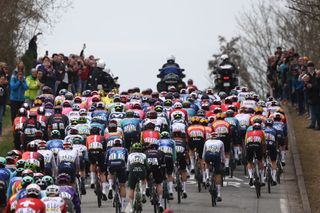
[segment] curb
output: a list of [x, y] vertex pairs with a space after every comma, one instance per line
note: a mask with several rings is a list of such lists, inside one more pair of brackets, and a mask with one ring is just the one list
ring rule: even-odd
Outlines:
[[297, 183], [300, 194], [300, 196], [302, 204], [303, 212], [307, 213], [311, 213], [311, 210], [307, 192], [306, 190], [304, 178], [301, 164], [300, 157], [297, 146], [296, 138], [294, 132], [292, 124], [292, 120], [287, 106], [282, 106], [285, 110], [287, 120], [288, 130], [288, 136], [290, 144], [290, 148], [289, 149], [293, 157], [295, 172], [297, 179]]

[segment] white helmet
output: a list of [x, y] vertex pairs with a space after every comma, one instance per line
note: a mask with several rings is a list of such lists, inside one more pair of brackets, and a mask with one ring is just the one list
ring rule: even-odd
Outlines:
[[225, 60], [229, 58], [230, 57], [226, 54], [222, 54], [224, 55], [221, 55], [220, 59], [221, 57], [221, 60], [225, 61], [223, 60]]
[[46, 195], [49, 196], [59, 196], [59, 187], [56, 185], [51, 185], [47, 187], [46, 190]]
[[103, 71], [106, 73], [110, 74], [111, 70], [109, 67], [105, 67]]
[[173, 55], [171, 55], [167, 57], [167, 61], [173, 61], [174, 63], [175, 59], [175, 56]]
[[175, 108], [180, 109], [183, 107], [181, 103], [180, 102], [176, 102], [173, 106], [173, 108], [177, 109]]
[[27, 186], [26, 191], [27, 195], [32, 195], [39, 196], [41, 192], [41, 189], [39, 185], [35, 184], [31, 184]]
[[107, 64], [103, 61], [105, 60], [100, 59], [97, 61], [97, 65], [95, 65], [99, 68], [104, 69], [106, 65]]

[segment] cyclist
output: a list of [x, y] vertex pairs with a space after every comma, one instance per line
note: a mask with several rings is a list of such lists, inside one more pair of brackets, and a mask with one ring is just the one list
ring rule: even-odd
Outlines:
[[22, 199], [18, 201], [16, 208], [16, 212], [30, 212], [44, 213], [46, 212], [46, 208], [44, 204], [39, 197], [41, 192], [41, 191], [40, 187], [36, 184], [31, 184], [27, 186], [26, 191], [26, 198], [22, 198]]
[[217, 113], [216, 116], [216, 122], [215, 120], [212, 124], [212, 128], [213, 132], [215, 132], [219, 135], [219, 139], [224, 142], [225, 158], [225, 174], [228, 175], [229, 175], [229, 163], [231, 147], [231, 139], [230, 135], [231, 131], [231, 126], [228, 122], [224, 120], [225, 118], [225, 114], [223, 113]]
[[[159, 206], [163, 211], [163, 189], [161, 183], [162, 185], [163, 179], [163, 168], [165, 165], [165, 159], [164, 154], [162, 151], [158, 150], [159, 144], [158, 146], [158, 140], [154, 143], [149, 144], [145, 152], [147, 159], [148, 164], [147, 179], [151, 178], [150, 177], [151, 172], [156, 186], [157, 193], [159, 197]], [[151, 196], [149, 188], [147, 187], [146, 194], [147, 196]], [[153, 187], [154, 186], [149, 186], [149, 187]]]
[[211, 138], [206, 141], [204, 147], [203, 156], [202, 156], [206, 163], [205, 177], [208, 184], [209, 180], [209, 169], [211, 166], [211, 162], [212, 164], [213, 169], [214, 167], [216, 186], [217, 184], [217, 201], [220, 202], [222, 201], [221, 194], [221, 168], [225, 161], [225, 157], [224, 144], [219, 138], [217, 133], [216, 132], [212, 132], [211, 134]]
[[60, 132], [61, 138], [64, 138], [65, 136], [65, 130], [66, 128], [69, 124], [69, 120], [67, 116], [63, 114], [62, 113], [62, 107], [60, 106], [55, 106], [54, 109], [54, 114], [49, 117], [47, 121], [47, 129], [49, 137], [51, 138], [51, 134], [52, 130], [57, 130]]
[[141, 128], [140, 119], [134, 117], [134, 113], [132, 110], [128, 110], [127, 112], [126, 110], [126, 116], [121, 122], [120, 127], [122, 128], [124, 135], [124, 146], [129, 150], [133, 142], [139, 141], [140, 140], [139, 135], [140, 137]]
[[[261, 124], [257, 123], [256, 123], [252, 126], [253, 130], [246, 133], [245, 141], [246, 147], [247, 159], [248, 163], [247, 166], [250, 182], [249, 180], [249, 185], [253, 187], [253, 159], [255, 153], [258, 160], [259, 168], [259, 173], [261, 177], [264, 177], [264, 167], [262, 159], [263, 159], [263, 152], [265, 144], [265, 134], [263, 130], [262, 129]], [[265, 179], [261, 178], [261, 186], [265, 185], [264, 180]]]
[[276, 142], [277, 132], [273, 127], [273, 120], [269, 118], [269, 119], [266, 120], [265, 125], [266, 127], [264, 131], [265, 132], [266, 144], [267, 149], [269, 153], [272, 166], [272, 170], [271, 173], [272, 177], [272, 181], [271, 184], [273, 185], [277, 185], [276, 178], [276, 171], [277, 167], [276, 163], [277, 155], [277, 146]]
[[240, 132], [239, 122], [234, 116], [234, 111], [232, 110], [228, 110], [225, 112], [226, 116], [225, 121], [227, 121], [230, 125], [230, 136], [232, 141], [233, 147], [230, 148], [234, 150], [233, 151], [235, 160], [238, 162], [238, 166], [240, 164], [239, 157], [239, 151], [241, 154], [240, 148], [242, 144], [242, 142], [243, 141], [239, 140], [239, 130]]
[[72, 149], [72, 143], [69, 141], [64, 141], [63, 144], [63, 150], [61, 150], [58, 152], [57, 159], [58, 170], [58, 174], [65, 173], [67, 173], [70, 177], [71, 183], [74, 183], [75, 181], [76, 176], [79, 172], [79, 159], [77, 151]]
[[[204, 126], [200, 124], [200, 118], [196, 116], [193, 117], [191, 117], [191, 124], [187, 129], [187, 135], [189, 148], [189, 152], [191, 167], [191, 173], [194, 173], [195, 161], [195, 159], [194, 154], [196, 150], [199, 155], [197, 156], [200, 158], [202, 158], [202, 154], [203, 146], [205, 142], [206, 138], [204, 137], [206, 136], [205, 131], [206, 133]], [[202, 161], [201, 159], [198, 163], [201, 165], [202, 165]], [[201, 152], [201, 157], [200, 155]]]
[[259, 106], [258, 106], [254, 108], [254, 115], [251, 116], [250, 120], [250, 124], [252, 125], [254, 124], [254, 120], [258, 118], [262, 120], [262, 121], [264, 124], [267, 118], [263, 115], [264, 109], [263, 111], [263, 107]]
[[159, 132], [155, 130], [155, 126], [156, 127], [154, 123], [148, 119], [144, 121], [143, 131], [141, 132], [140, 141], [142, 145], [146, 145], [153, 143], [160, 138], [160, 134]]
[[0, 208], [5, 206], [6, 204], [7, 196], [6, 198], [6, 193], [9, 186], [10, 178], [11, 180], [12, 175], [11, 171], [9, 169], [5, 168], [6, 164], [6, 160], [4, 157], [0, 157]]
[[66, 203], [63, 199], [64, 198], [59, 197], [59, 186], [55, 185], [51, 185], [46, 188], [46, 196], [48, 196], [41, 199], [43, 203], [44, 203], [46, 208], [46, 212], [57, 213], [65, 213], [67, 212]]
[[26, 148], [26, 153], [25, 151], [22, 155], [22, 159], [26, 161], [25, 168], [27, 165], [35, 172], [44, 172], [44, 156], [37, 152], [38, 150], [38, 146], [36, 142], [34, 141], [33, 141], [29, 143], [28, 144]]
[[[128, 155], [127, 167], [128, 173], [129, 171], [128, 178], [128, 184], [129, 188], [128, 192], [129, 202], [131, 206], [132, 209], [133, 207], [134, 193], [135, 187], [136, 189], [136, 184], [139, 184], [140, 180], [145, 184], [142, 184], [142, 194], [144, 194], [144, 202], [145, 200], [145, 194], [146, 188], [145, 181], [147, 173], [148, 166], [147, 159], [146, 155], [143, 153], [143, 149], [141, 144], [140, 143], [136, 143], [132, 145], [131, 149], [132, 153]], [[133, 209], [130, 211], [133, 212]]]
[[44, 157], [45, 169], [45, 174], [51, 176], [55, 177], [56, 175], [56, 164], [53, 152], [52, 151], [47, 149], [46, 146], [46, 141], [42, 140], [37, 143], [38, 147], [38, 152]]
[[36, 112], [31, 112], [29, 115], [29, 117], [25, 122], [23, 126], [22, 131], [20, 138], [20, 140], [24, 150], [26, 149], [26, 145], [31, 141], [35, 139], [36, 135], [36, 133], [39, 129], [41, 132], [41, 126], [40, 122], [37, 121], [37, 116]]
[[158, 149], [164, 153], [165, 159], [166, 169], [165, 174], [167, 177], [168, 183], [169, 199], [173, 200], [173, 176], [172, 176], [174, 168], [174, 163], [176, 160], [176, 146], [175, 141], [170, 138], [170, 136], [169, 132], [163, 131], [160, 136], [160, 138], [157, 143], [159, 144], [159, 148]]
[[285, 166], [285, 157], [286, 143], [287, 133], [287, 127], [285, 123], [284, 124], [283, 119], [280, 113], [274, 113], [272, 117], [273, 117], [274, 122], [273, 123], [273, 128], [276, 130], [277, 134], [277, 142], [280, 149], [281, 156], [281, 160], [282, 166]]
[[21, 147], [21, 143], [20, 136], [22, 132], [24, 123], [26, 122], [27, 118], [27, 112], [25, 108], [20, 108], [18, 111], [17, 116], [14, 120], [13, 122], [14, 140], [15, 149], [20, 149]]
[[126, 206], [125, 202], [126, 200], [126, 190], [125, 186], [126, 180], [126, 166], [128, 155], [128, 151], [126, 148], [122, 147], [122, 140], [120, 139], [116, 139], [115, 138], [113, 147], [108, 150], [105, 157], [106, 161], [107, 169], [109, 172], [108, 180], [109, 184], [109, 188], [108, 199], [113, 199], [113, 195], [112, 192], [114, 181], [116, 176], [118, 179], [120, 186], [121, 208], [123, 212]]

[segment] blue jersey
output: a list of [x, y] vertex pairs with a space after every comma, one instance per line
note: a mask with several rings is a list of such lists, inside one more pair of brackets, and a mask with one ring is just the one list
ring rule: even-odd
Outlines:
[[231, 126], [231, 127], [234, 131], [235, 136], [237, 136], [240, 130], [240, 126], [239, 122], [236, 118], [232, 117], [228, 117], [224, 119], [226, 120], [224, 121], [227, 121]]
[[120, 147], [112, 147], [107, 151], [106, 158], [106, 162], [108, 166], [120, 166], [124, 168], [125, 168], [128, 156], [128, 151], [126, 148]]
[[18, 181], [22, 180], [22, 177], [18, 177], [16, 176], [12, 178], [11, 177], [10, 181], [7, 191], [7, 198], [10, 198], [12, 195], [12, 188], [15, 182]]
[[47, 149], [53, 151], [55, 153], [57, 152], [55, 151], [62, 150], [63, 148], [63, 140], [57, 139], [52, 139], [54, 140], [49, 140], [46, 145]]
[[266, 127], [265, 131], [264, 129], [265, 134], [266, 144], [269, 145], [276, 145], [276, 137], [277, 133], [275, 129], [272, 127]]
[[159, 144], [159, 148], [157, 148], [165, 154], [165, 156], [172, 156], [174, 161], [175, 161], [176, 157], [176, 152], [175, 141], [171, 139], [160, 139], [156, 142]]
[[282, 138], [282, 139], [286, 137], [287, 135], [287, 129], [286, 124], [285, 124], [281, 121], [274, 121], [273, 126], [273, 127], [276, 131], [277, 133], [277, 137]]
[[6, 168], [0, 168], [0, 181], [4, 182], [6, 188], [7, 187], [8, 187], [10, 180], [12, 176], [12, 174], [10, 170]]
[[120, 126], [122, 129], [125, 137], [131, 135], [135, 135], [140, 133], [141, 132], [140, 123], [140, 119], [136, 118], [124, 118], [121, 122]]

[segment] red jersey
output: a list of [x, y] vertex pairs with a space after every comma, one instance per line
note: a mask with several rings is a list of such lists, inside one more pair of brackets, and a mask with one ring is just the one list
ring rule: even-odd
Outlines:
[[221, 108], [221, 105], [211, 105], [210, 107], [210, 111], [212, 111], [216, 108]]
[[221, 107], [222, 112], [226, 112], [228, 109], [228, 107], [232, 104], [223, 104]]
[[44, 213], [46, 212], [46, 208], [44, 204], [40, 199], [34, 198], [24, 198], [20, 200], [19, 200], [17, 204], [15, 212], [18, 213], [26, 213], [24, 212], [33, 213]]
[[103, 147], [104, 137], [100, 135], [89, 135], [86, 139], [86, 146], [88, 150], [92, 150], [103, 149]]
[[215, 116], [214, 115], [213, 111], [206, 111], [205, 114], [206, 119], [207, 118], [211, 116]]
[[187, 134], [189, 142], [190, 140], [195, 141], [205, 141], [206, 139], [206, 131], [204, 126], [199, 124], [195, 124], [193, 125], [192, 125], [187, 128]]
[[228, 135], [230, 132], [230, 125], [227, 121], [223, 120], [217, 120], [212, 123], [212, 131], [213, 131], [221, 135]]
[[156, 131], [150, 130], [145, 130], [141, 132], [141, 143], [143, 144], [148, 143], [146, 144], [151, 144], [156, 143], [154, 142], [160, 138], [160, 133]]
[[246, 133], [245, 140], [245, 144], [252, 143], [266, 144], [265, 143], [265, 134], [263, 130], [252, 130], [254, 131], [250, 131]]
[[24, 122], [25, 123], [27, 119], [28, 118], [21, 116], [17, 117], [14, 119], [13, 127], [13, 130], [16, 131], [22, 130]]
[[212, 128], [211, 126], [205, 126], [206, 139], [211, 138]]

